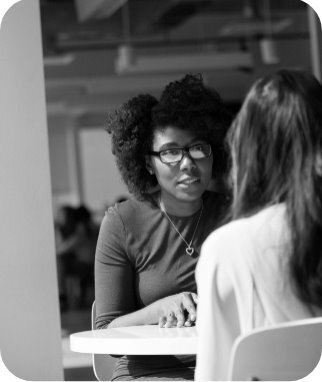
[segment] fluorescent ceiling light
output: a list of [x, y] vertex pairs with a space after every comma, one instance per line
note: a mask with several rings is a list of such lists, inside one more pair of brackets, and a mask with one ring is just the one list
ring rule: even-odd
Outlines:
[[[264, 20], [244, 20], [240, 22], [235, 22], [223, 27], [219, 33], [219, 36], [247, 36], [257, 34], [265, 34], [267, 30], [267, 22]], [[272, 21], [270, 27], [272, 33], [281, 33], [293, 23], [292, 19], [287, 18], [277, 21]]]
[[167, 72], [176, 71], [205, 70], [232, 69], [245, 68], [243, 67], [249, 68], [253, 66], [253, 61], [252, 56], [249, 52], [237, 51], [235, 52], [204, 52], [206, 53], [161, 55], [145, 56], [132, 57], [131, 60], [124, 60], [123, 57], [117, 57], [115, 64], [115, 69], [118, 74], [143, 73]]
[[43, 60], [45, 66], [65, 66], [70, 64], [74, 61], [75, 57], [73, 54], [64, 54], [66, 55], [49, 56], [45, 56]]

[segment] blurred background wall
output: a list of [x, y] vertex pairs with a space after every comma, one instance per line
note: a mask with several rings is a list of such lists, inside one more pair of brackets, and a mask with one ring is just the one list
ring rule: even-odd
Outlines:
[[[300, 0], [98, 0], [89, 2], [85, 0], [40, 0], [45, 71], [52, 187], [54, 208], [63, 202], [77, 203], [83, 202], [95, 211], [99, 221], [105, 208], [127, 192], [117, 172], [109, 147], [110, 143], [104, 127], [107, 112], [118, 106], [130, 97], [141, 92], [149, 92], [157, 96], [166, 83], [187, 73], [202, 73], [207, 84], [216, 88], [233, 111], [237, 111], [242, 98], [254, 80], [265, 73], [284, 67], [313, 70], [313, 55], [318, 45], [312, 50], [312, 25], [318, 20], [312, 8]], [[320, 22], [315, 31], [321, 34]]]

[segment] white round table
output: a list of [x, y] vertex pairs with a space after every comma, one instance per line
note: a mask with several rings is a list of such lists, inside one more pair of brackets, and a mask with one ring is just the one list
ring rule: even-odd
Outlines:
[[196, 327], [174, 328], [160, 328], [156, 325], [144, 325], [142, 326], [134, 326], [108, 329], [94, 330], [76, 333], [70, 335], [70, 347], [72, 351], [84, 353], [126, 355], [153, 355], [196, 354], [197, 340]]

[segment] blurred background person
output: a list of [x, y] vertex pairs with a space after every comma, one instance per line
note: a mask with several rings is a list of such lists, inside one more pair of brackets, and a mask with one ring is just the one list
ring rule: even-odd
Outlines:
[[56, 249], [58, 268], [58, 276], [60, 288], [61, 307], [63, 311], [66, 307], [81, 308], [89, 307], [94, 299], [94, 263], [95, 251], [99, 227], [93, 222], [90, 210], [85, 206], [81, 204], [78, 208], [65, 205], [59, 208], [55, 225], [56, 227]]
[[58, 283], [59, 289], [60, 307], [62, 311], [66, 310], [70, 304], [68, 300], [68, 286], [67, 277], [72, 271], [75, 258], [75, 252], [73, 247], [74, 237], [76, 229], [76, 209], [69, 205], [63, 205], [58, 208], [55, 219], [55, 240], [57, 260]]

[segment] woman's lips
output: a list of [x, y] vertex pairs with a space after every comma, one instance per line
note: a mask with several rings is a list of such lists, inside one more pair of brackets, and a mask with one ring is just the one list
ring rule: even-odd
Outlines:
[[178, 185], [189, 186], [200, 182], [200, 178], [194, 177], [188, 177], [190, 178], [185, 178], [181, 180], [178, 181]]

